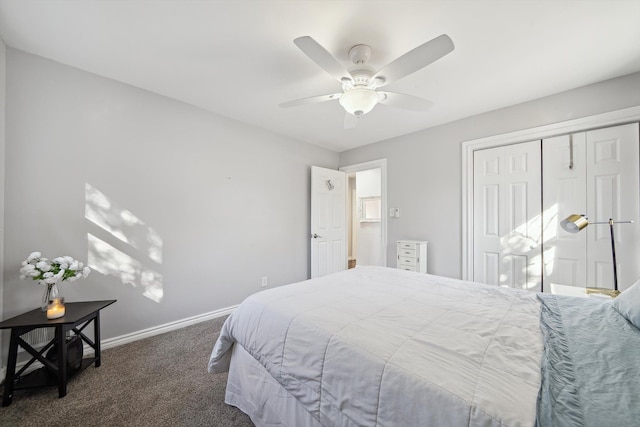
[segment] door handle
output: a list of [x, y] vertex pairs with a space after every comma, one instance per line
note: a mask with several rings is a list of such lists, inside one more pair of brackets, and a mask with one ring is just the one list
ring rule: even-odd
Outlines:
[[321, 238], [323, 237], [315, 233], [313, 233], [311, 237], [314, 238]]

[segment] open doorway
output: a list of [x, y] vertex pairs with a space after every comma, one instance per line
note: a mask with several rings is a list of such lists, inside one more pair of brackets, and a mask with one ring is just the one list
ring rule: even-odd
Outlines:
[[346, 207], [348, 268], [353, 268], [357, 266], [386, 266], [387, 221], [386, 216], [386, 159], [343, 167], [339, 169], [347, 174], [347, 200]]

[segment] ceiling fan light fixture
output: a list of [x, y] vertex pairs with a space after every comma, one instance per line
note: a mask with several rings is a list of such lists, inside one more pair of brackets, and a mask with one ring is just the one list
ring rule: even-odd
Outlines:
[[339, 102], [346, 111], [351, 114], [359, 117], [371, 111], [378, 102], [379, 98], [377, 92], [374, 90], [366, 88], [355, 88], [342, 94], [340, 98]]
[[413, 73], [436, 61], [454, 50], [454, 45], [449, 36], [443, 34], [422, 44], [400, 56], [376, 72], [367, 64], [372, 52], [371, 47], [363, 44], [353, 46], [349, 52], [349, 57], [355, 66], [348, 70], [330, 53], [310, 36], [297, 37], [293, 43], [310, 59], [342, 85], [342, 93], [315, 96], [287, 102], [280, 104], [284, 108], [307, 104], [311, 104], [339, 99], [339, 103], [346, 111], [344, 123], [346, 129], [353, 128], [353, 124], [358, 121], [351, 118], [359, 118], [371, 111], [377, 103], [382, 103], [388, 106], [419, 112], [424, 111], [433, 106], [431, 102], [415, 96], [392, 92], [376, 92], [377, 89]]

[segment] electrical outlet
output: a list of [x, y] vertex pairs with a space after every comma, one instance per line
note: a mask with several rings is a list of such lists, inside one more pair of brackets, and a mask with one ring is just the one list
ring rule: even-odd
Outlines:
[[261, 282], [261, 287], [267, 287], [268, 285], [268, 278], [267, 276], [263, 276]]

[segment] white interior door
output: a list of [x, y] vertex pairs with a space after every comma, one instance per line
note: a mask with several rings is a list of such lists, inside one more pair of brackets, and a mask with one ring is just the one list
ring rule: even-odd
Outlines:
[[346, 190], [347, 184], [345, 172], [312, 166], [311, 173], [311, 279], [347, 269], [346, 235]]
[[577, 234], [568, 233], [559, 227], [559, 222], [571, 214], [585, 214], [591, 222], [607, 222], [610, 218], [621, 221], [632, 220], [633, 224], [614, 224], [619, 289], [624, 290], [640, 277], [640, 223], [640, 161], [638, 123], [572, 134], [543, 140], [544, 185], [544, 211], [546, 227], [544, 233], [545, 245], [545, 283], [549, 283], [552, 292], [555, 285], [567, 286], [613, 288], [613, 265], [609, 224], [592, 224]]
[[541, 171], [540, 140], [530, 142], [474, 151], [474, 210], [473, 237], [474, 247], [473, 280], [490, 284], [530, 290], [540, 290], [542, 265], [541, 248]]
[[569, 233], [560, 228], [560, 222], [572, 214], [586, 214], [587, 197], [586, 184], [587, 177], [586, 156], [586, 135], [584, 132], [571, 135], [564, 135], [543, 140], [543, 216], [544, 256], [544, 282], [545, 292], [559, 293], [562, 286], [575, 286], [584, 287], [587, 282], [587, 232]]
[[[616, 245], [618, 283], [621, 289], [625, 289], [636, 281], [640, 276], [640, 188], [638, 123], [600, 129], [587, 132], [587, 196], [587, 215], [591, 221], [607, 221], [611, 218], [618, 221], [633, 220], [634, 224], [622, 224], [614, 225], [614, 233]], [[613, 288], [613, 266], [609, 225], [594, 225], [586, 228], [588, 260], [587, 267], [587, 286]]]

